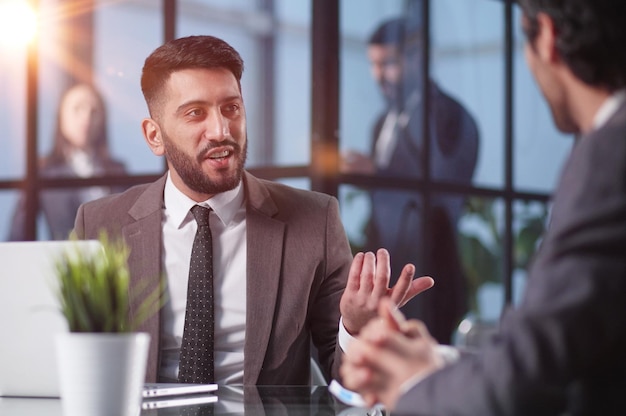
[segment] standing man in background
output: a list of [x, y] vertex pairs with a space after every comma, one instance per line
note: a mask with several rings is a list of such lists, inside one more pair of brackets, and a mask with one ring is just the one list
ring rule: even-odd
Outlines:
[[622, 415], [626, 408], [626, 222], [626, 37], [626, 2], [611, 0], [517, 0], [522, 10], [522, 24], [526, 37], [525, 54], [528, 65], [551, 110], [554, 121], [559, 130], [579, 136], [565, 165], [555, 193], [550, 223], [530, 270], [524, 298], [519, 306], [507, 312], [500, 323], [500, 331], [476, 354], [462, 354], [459, 360], [447, 366], [436, 345], [422, 322], [393, 317], [395, 306], [383, 300], [379, 308], [381, 319], [373, 320], [350, 345], [341, 371], [346, 387], [359, 391], [370, 404], [381, 401], [395, 414], [436, 415]]
[[[425, 84], [429, 97], [428, 105], [430, 160], [430, 176], [433, 180], [458, 184], [470, 184], [475, 168], [478, 149], [478, 129], [473, 118], [461, 104], [441, 90], [433, 80], [423, 81], [421, 27], [413, 27], [406, 18], [393, 18], [382, 23], [369, 37], [367, 52], [373, 78], [378, 84], [386, 103], [386, 109], [376, 123], [373, 131], [371, 155], [366, 155], [351, 151], [344, 152], [342, 159], [342, 172], [357, 173], [394, 177], [420, 178], [424, 176], [424, 150], [423, 125]], [[371, 216], [367, 224], [365, 250], [375, 250], [380, 247], [386, 247], [391, 254], [392, 270], [400, 270], [407, 262], [416, 265], [417, 273], [433, 275], [437, 283], [432, 290], [409, 303], [402, 310], [407, 316], [424, 320], [440, 343], [448, 343], [459, 321], [467, 311], [467, 297], [465, 281], [457, 245], [457, 226], [466, 198], [457, 195], [431, 194], [428, 232], [427, 237], [428, 245], [424, 250], [423, 193], [416, 190], [375, 189], [371, 191]]]

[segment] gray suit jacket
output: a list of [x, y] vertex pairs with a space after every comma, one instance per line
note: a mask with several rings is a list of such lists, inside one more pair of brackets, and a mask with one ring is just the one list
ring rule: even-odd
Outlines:
[[525, 297], [517, 309], [509, 311], [503, 318], [500, 331], [478, 355], [471, 355], [425, 379], [402, 397], [398, 404], [398, 413], [433, 415], [506, 415], [579, 414], [607, 415], [626, 413], [626, 104], [600, 129], [577, 141], [565, 166], [555, 194], [551, 222], [529, 273]]
[[[247, 246], [247, 300], [246, 333], [244, 351], [244, 384], [286, 385], [309, 384], [311, 341], [317, 347], [319, 359], [326, 376], [337, 377], [341, 354], [337, 340], [340, 298], [345, 287], [352, 256], [340, 218], [337, 200], [324, 194], [295, 189], [280, 184], [258, 179], [246, 172], [244, 176], [244, 187], [246, 194]], [[113, 236], [123, 236], [130, 248], [129, 265], [134, 288], [141, 279], [157, 282], [162, 274], [162, 244], [163, 194], [165, 180], [165, 176], [154, 183], [136, 186], [121, 194], [111, 196], [80, 206], [74, 227], [80, 239], [97, 238], [102, 228]], [[160, 318], [157, 314], [140, 328], [152, 336], [146, 380], [156, 381], [159, 363]]]

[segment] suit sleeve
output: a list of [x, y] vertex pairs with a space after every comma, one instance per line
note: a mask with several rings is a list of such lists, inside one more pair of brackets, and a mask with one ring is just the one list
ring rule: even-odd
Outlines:
[[312, 321], [313, 342], [317, 349], [319, 358], [324, 374], [333, 378], [339, 378], [338, 372], [342, 352], [338, 340], [338, 329], [340, 315], [339, 304], [347, 282], [347, 278], [352, 259], [352, 253], [340, 218], [338, 202], [335, 198], [330, 198], [328, 205], [325, 236], [325, 265], [324, 280], [312, 310], [315, 311]]
[[78, 239], [85, 239], [84, 216], [84, 205], [80, 205], [78, 209], [75, 220], [73, 232]]
[[626, 371], [626, 314], [623, 309], [626, 304], [626, 141], [624, 133], [605, 134], [584, 138], [576, 145], [565, 169], [555, 197], [551, 223], [529, 275], [524, 299], [518, 309], [510, 311], [501, 322], [501, 330], [478, 355], [467, 357], [425, 379], [403, 395], [397, 405], [397, 413], [470, 415], [557, 414], [567, 409], [601, 404], [611, 409], [610, 401], [622, 398]]

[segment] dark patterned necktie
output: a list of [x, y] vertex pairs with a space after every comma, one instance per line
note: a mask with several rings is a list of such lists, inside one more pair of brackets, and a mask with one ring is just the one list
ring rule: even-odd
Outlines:
[[196, 205], [191, 210], [198, 224], [198, 228], [193, 245], [190, 264], [186, 311], [181, 349], [178, 380], [182, 383], [200, 383], [205, 384], [214, 382], [214, 313], [212, 259], [212, 239], [209, 224], [210, 209]]

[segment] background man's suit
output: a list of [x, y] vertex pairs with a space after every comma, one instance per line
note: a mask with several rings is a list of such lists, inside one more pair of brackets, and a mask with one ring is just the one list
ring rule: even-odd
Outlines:
[[[387, 248], [391, 256], [392, 276], [396, 276], [406, 263], [416, 264], [416, 275], [432, 275], [436, 282], [434, 287], [411, 301], [402, 310], [408, 317], [421, 319], [426, 323], [432, 335], [441, 343], [448, 343], [456, 326], [467, 310], [467, 295], [457, 245], [457, 222], [462, 213], [465, 197], [431, 194], [430, 225], [426, 239], [428, 245], [425, 257], [423, 253], [423, 201], [421, 192], [389, 189], [371, 191], [372, 205], [371, 216], [367, 226], [365, 250], [375, 250], [381, 247]], [[478, 131], [475, 121], [462, 105], [439, 89], [435, 83], [430, 81], [429, 119], [430, 167], [431, 176], [434, 180], [459, 184], [470, 184], [476, 164], [478, 148]], [[386, 167], [377, 167], [376, 175], [412, 178], [423, 178], [423, 99], [417, 90], [411, 94], [403, 111], [406, 118], [398, 122], [396, 143]], [[384, 113], [374, 128], [372, 154], [376, 159], [376, 146], [386, 117]]]
[[[309, 378], [311, 339], [318, 350], [319, 358], [325, 373], [336, 377], [341, 353], [337, 340], [339, 317], [339, 303], [345, 287], [352, 256], [340, 218], [337, 200], [327, 195], [294, 189], [280, 184], [258, 179], [246, 172], [243, 177], [246, 201], [247, 245], [247, 292], [246, 333], [244, 351], [244, 384], [287, 385], [308, 384]], [[166, 176], [154, 183], [135, 187], [122, 194], [109, 197], [83, 205], [77, 215], [75, 229], [79, 238], [97, 238], [101, 229], [106, 229], [112, 236], [122, 235], [131, 248], [129, 260], [132, 281], [135, 285], [142, 279], [157, 280], [161, 274], [163, 194]], [[141, 328], [152, 336], [147, 375], [147, 381], [155, 381], [157, 377], [160, 320], [158, 314]]]
[[[503, 414], [562, 414], [566, 408], [571, 415], [596, 415], [623, 414], [626, 407], [626, 253], [626, 104], [622, 106], [605, 125], [578, 140], [565, 166], [555, 194], [550, 224], [530, 271], [525, 296], [520, 306], [506, 314], [500, 333], [478, 356], [468, 356], [425, 379], [401, 398], [397, 405], [397, 413], [435, 415], [456, 414], [488, 415]], [[517, 403], [533, 403], [527, 408], [506, 409], [497, 406], [513, 402], [514, 396]], [[557, 387], [565, 384], [570, 386], [565, 390]]]

